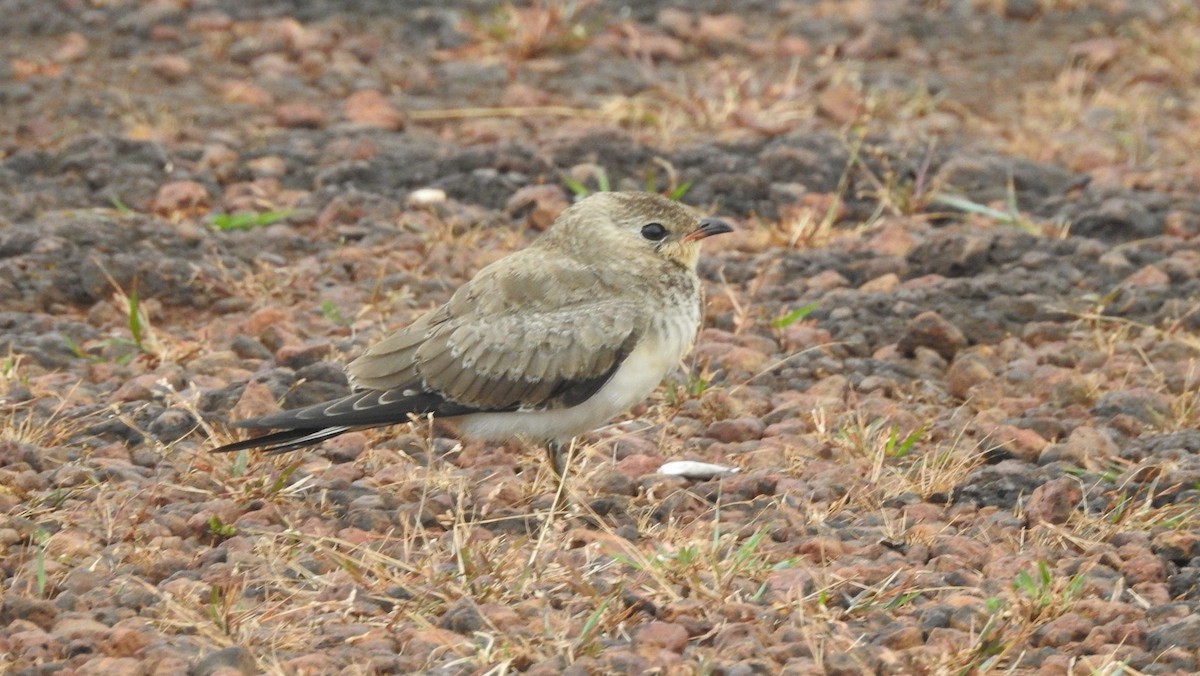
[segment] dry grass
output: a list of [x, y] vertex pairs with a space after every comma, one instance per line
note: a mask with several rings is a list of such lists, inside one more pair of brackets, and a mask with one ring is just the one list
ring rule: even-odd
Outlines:
[[[850, 410], [813, 411], [810, 443], [790, 447], [776, 461], [784, 475], [806, 477], [821, 447], [853, 488], [834, 501], [811, 502], [782, 493], [753, 508], [771, 518], [738, 517], [751, 503], [709, 498], [686, 487], [631, 498], [628, 509], [641, 538], [627, 541], [609, 517], [593, 510], [588, 488], [608, 467], [604, 446], [619, 434], [582, 448], [568, 492], [572, 511], [563, 519], [548, 518], [553, 481], [542, 471], [511, 486], [443, 460], [419, 466], [386, 445], [367, 451], [354, 463], [364, 477], [378, 476], [373, 489], [404, 506], [406, 516], [388, 528], [368, 530], [346, 525], [344, 508], [329, 500], [324, 477], [340, 469], [310, 453], [291, 457], [209, 456], [186, 444], [156, 446], [173, 476], [140, 496], [119, 485], [89, 480], [63, 490], [29, 497], [24, 518], [56, 518], [65, 532], [38, 537], [13, 585], [37, 596], [56, 593], [70, 571], [95, 556], [72, 539], [80, 537], [105, 545], [104, 568], [150, 566], [171, 561], [173, 536], [155, 528], [149, 505], [185, 500], [211, 506], [227, 500], [232, 514], [257, 513], [246, 523], [226, 522], [217, 512], [198, 521], [200, 541], [227, 551], [224, 562], [204, 566], [201, 577], [153, 585], [131, 576], [125, 584], [142, 585], [158, 599], [153, 624], [166, 636], [206, 648], [240, 645], [270, 646], [256, 655], [267, 673], [291, 673], [288, 659], [330, 642], [330, 627], [347, 627], [346, 644], [432, 645], [425, 665], [471, 664], [505, 673], [560, 654], [569, 662], [596, 657], [610, 641], [627, 641], [647, 619], [645, 608], [675, 608], [707, 623], [714, 637], [732, 624], [720, 609], [741, 603], [804, 637], [817, 664], [827, 655], [855, 650], [864, 639], [860, 623], [881, 613], [911, 623], [929, 605], [966, 594], [976, 598], [978, 623], [949, 638], [945, 654], [919, 668], [941, 673], [1014, 669], [1031, 637], [1090, 596], [1083, 573], [1069, 574], [1040, 563], [1104, 543], [1119, 531], [1198, 527], [1196, 508], [1182, 505], [1153, 506], [1153, 488], [1100, 514], [1079, 513], [1062, 526], [1041, 528], [1020, 541], [995, 540], [989, 545], [1029, 556], [1031, 564], [1012, 580], [998, 580], [987, 590], [945, 585], [919, 566], [906, 563], [877, 576], [855, 567], [867, 551], [833, 548], [812, 559], [772, 535], [782, 528], [832, 528], [831, 524], [873, 523], [883, 548], [929, 547], [969, 525], [947, 519], [940, 527], [917, 529], [891, 501], [907, 493], [925, 497], [952, 492], [981, 461], [978, 444], [964, 437], [942, 439], [921, 426], [909, 429]], [[693, 392], [664, 393], [647, 412], [649, 423], [664, 423]], [[450, 611], [478, 616], [463, 633], [444, 633]], [[1089, 657], [1094, 668], [1109, 674], [1124, 663], [1118, 654]], [[719, 657], [703, 635], [693, 640], [696, 661]], [[433, 429], [418, 425], [409, 431], [433, 455]], [[176, 394], [172, 404], [195, 412], [187, 397]], [[1105, 346], [1127, 342], [1129, 334], [1103, 338]], [[788, 573], [811, 581], [805, 586], [788, 586]], [[660, 448], [679, 447], [683, 439], [661, 438]], [[1179, 423], [1186, 423], [1194, 409], [1181, 405]], [[270, 275], [251, 284], [254, 290], [273, 283]], [[20, 378], [15, 359], [4, 377]], [[730, 289], [742, 305], [753, 295]], [[540, 463], [534, 448], [517, 449]], [[1132, 590], [1122, 590], [1122, 599], [1140, 599]], [[673, 504], [673, 516], [663, 517], [664, 504]], [[1085, 331], [1078, 340], [1102, 340]]]
[[[566, 490], [568, 513], [553, 515], [555, 483], [531, 445], [489, 449], [514, 462], [489, 467], [469, 462], [479, 448], [447, 447], [427, 424], [368, 434], [368, 448], [351, 463], [334, 464], [317, 451], [282, 457], [208, 456], [207, 445], [231, 440], [227, 431], [201, 421], [199, 432], [172, 443], [145, 442], [157, 461], [141, 483], [103, 473], [129, 452], [116, 443], [56, 463], [41, 486], [17, 469], [0, 472], [0, 497], [20, 499], [10, 515], [11, 593], [38, 600], [56, 598], [81, 571], [96, 573], [105, 590], [145, 589], [155, 600], [145, 611], [159, 636], [195, 651], [234, 645], [252, 646], [266, 673], [296, 673], [295, 656], [355, 647], [421, 655], [420, 667], [509, 674], [556, 655], [581, 664], [629, 641], [651, 619], [692, 622], [688, 658], [700, 672], [726, 657], [725, 633], [746, 624], [762, 628], [764, 649], [799, 636], [815, 669], [843, 653], [870, 671], [857, 649], [883, 640], [872, 633], [882, 618], [915, 629], [928, 609], [952, 602], [968, 608], [949, 631], [920, 633], [924, 653], [897, 648], [913, 673], [1020, 673], [1027, 645], [1084, 602], [1113, 601], [1143, 610], [1157, 602], [1121, 582], [1104, 590], [1082, 559], [1110, 554], [1115, 535], [1200, 529], [1200, 508], [1190, 503], [1156, 503], [1186, 487], [1164, 484], [1176, 462], [1102, 460], [1078, 472], [1083, 490], [1112, 498], [1102, 511], [1078, 505], [1064, 523], [1025, 528], [1021, 501], [1007, 512], [947, 500], [982, 464], [985, 442], [968, 432], [972, 401], [924, 420], [921, 395], [899, 391], [884, 398], [906, 415], [882, 416], [859, 409], [853, 393], [791, 420], [800, 429], [756, 450], [699, 445], [667, 424], [686, 408], [707, 425], [724, 417], [723, 398], [773, 406], [753, 390], [802, 353], [776, 355], [754, 375], [714, 385], [725, 365], [719, 358], [698, 363], [654, 397], [637, 425], [602, 430], [580, 446]], [[1109, 44], [1082, 45], [1053, 77], [1012, 83], [991, 111], [962, 101], [989, 98], [978, 91], [876, 88], [869, 84], [886, 62], [834, 50], [810, 58], [708, 59], [702, 72], [671, 63], [672, 76], [635, 95], [524, 106], [452, 107], [409, 111], [410, 122], [452, 125], [497, 118], [623, 127], [663, 149], [694, 141], [764, 139], [821, 128], [841, 135], [849, 155], [835, 190], [788, 207], [777, 220], [749, 218], [744, 251], [780, 253], [858, 238], [885, 219], [919, 231], [943, 187], [929, 169], [939, 136], [960, 134], [1021, 157], [1060, 162], [1105, 183], [1181, 191], [1195, 188], [1198, 119], [1186, 98], [1200, 70], [1196, 9], [1184, 0], [1168, 0], [1160, 24], [1130, 21]], [[434, 210], [401, 215], [396, 237], [413, 236], [406, 250], [382, 245], [353, 261], [331, 254], [222, 274], [200, 282], [233, 297], [279, 308], [300, 337], [377, 335], [439, 301], [438, 291], [383, 288], [391, 269], [444, 278], [446, 295], [491, 253], [519, 248], [529, 234]], [[1105, 315], [1106, 297], [1078, 317], [1066, 345], [1105, 355], [1087, 398], [1136, 385], [1164, 395], [1169, 413], [1149, 431], [1185, 431], [1200, 425], [1195, 358], [1178, 384], [1151, 354], [1164, 345], [1200, 351], [1182, 316], [1155, 327]], [[513, 72], [585, 51], [608, 26], [591, 21], [589, 3], [507, 4], [467, 25], [474, 41], [457, 54], [500, 61]], [[183, 338], [212, 317], [173, 316], [114, 283], [104, 338], [79, 349], [113, 363], [117, 337], [132, 345], [124, 377], [198, 359], [197, 344], [222, 341], [251, 311], [224, 317], [198, 342]], [[73, 418], [73, 381], [31, 368], [15, 353], [0, 361], [0, 393], [28, 386], [33, 402], [0, 402], [0, 443], [51, 449], [72, 443], [91, 418]], [[633, 495], [610, 495], [602, 489], [621, 441], [641, 441], [665, 458], [681, 454], [743, 467], [720, 487], [664, 481], [637, 486]], [[762, 295], [770, 267], [746, 284], [721, 280], [709, 289], [736, 338], [767, 336], [781, 343], [785, 327], [767, 328], [781, 314]], [[138, 101], [123, 97], [120, 120], [134, 137], [178, 137], [181, 120], [156, 108], [132, 116]], [[926, 150], [915, 177], [871, 152], [865, 139], [883, 130]], [[979, 204], [972, 222], [1028, 228], [1042, 238], [1066, 237], [1066, 229]], [[1075, 658], [1070, 668], [1104, 674], [1137, 673], [1118, 649]], [[352, 317], [316, 311], [324, 282], [351, 287]], [[159, 401], [202, 420], [197, 388], [162, 391]], [[861, 197], [878, 205], [872, 216], [847, 229], [845, 204]], [[762, 494], [734, 493], [738, 483], [768, 476], [779, 483]], [[984, 575], [987, 564], [1010, 557], [1020, 562], [1001, 579]], [[1042, 0], [1043, 14], [1083, 7], [1085, 2]], [[966, 561], [961, 539], [983, 548], [979, 560]], [[976, 5], [1002, 16], [1008, 3], [981, 0]], [[660, 163], [674, 190], [682, 185], [674, 168]], [[373, 285], [338, 277], [349, 266]], [[841, 3], [821, 3], [818, 12], [843, 12]]]

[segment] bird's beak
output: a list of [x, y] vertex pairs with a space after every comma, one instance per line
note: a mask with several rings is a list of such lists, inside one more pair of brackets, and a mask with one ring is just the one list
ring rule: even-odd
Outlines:
[[715, 235], [732, 232], [734, 229], [730, 224], [723, 220], [713, 217], [709, 217], [701, 220], [698, 228], [690, 232], [683, 237], [683, 242], [689, 242], [706, 238]]

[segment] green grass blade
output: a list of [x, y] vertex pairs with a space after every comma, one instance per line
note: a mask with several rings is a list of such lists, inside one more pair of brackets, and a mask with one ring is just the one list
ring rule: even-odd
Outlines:
[[139, 351], [144, 350], [144, 327], [143, 320], [140, 310], [139, 296], [135, 288], [130, 293], [128, 297], [128, 321], [133, 343]]
[[581, 182], [569, 176], [564, 176], [563, 181], [567, 188], [578, 198], [587, 197], [591, 191]]
[[611, 188], [609, 178], [607, 172], [602, 168], [598, 168], [596, 172], [597, 183], [599, 192], [608, 192]]
[[809, 315], [820, 306], [816, 303], [812, 303], [796, 309], [785, 315], [771, 321], [771, 325], [776, 328], [785, 328]]

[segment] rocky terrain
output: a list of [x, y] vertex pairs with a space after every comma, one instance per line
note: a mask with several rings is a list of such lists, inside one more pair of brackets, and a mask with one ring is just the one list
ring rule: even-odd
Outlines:
[[[0, 0], [0, 548], [0, 672], [18, 674], [716, 673], [721, 674], [1025, 673], [1186, 674], [1200, 671], [1200, 17], [1191, 2], [1029, 0], [898, 3], [883, 0], [710, 2], [300, 2]], [[353, 433], [291, 456], [211, 455], [206, 450], [239, 437], [230, 420], [346, 393], [342, 364], [386, 333], [442, 302], [480, 267], [530, 242], [577, 196], [602, 189], [653, 189], [737, 224], [738, 232], [705, 244], [706, 325], [685, 364], [643, 406], [580, 440], [566, 485], [567, 513], [551, 515], [557, 484], [534, 445], [462, 442], [430, 423]], [[696, 481], [657, 472], [669, 460], [697, 460], [739, 468], [727, 477]]]

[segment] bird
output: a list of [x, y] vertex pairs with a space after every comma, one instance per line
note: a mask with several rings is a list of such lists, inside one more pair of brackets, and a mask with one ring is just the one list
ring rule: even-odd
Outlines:
[[235, 422], [233, 426], [254, 430], [278, 430], [211, 449], [216, 453], [255, 449], [274, 455], [314, 445], [352, 430], [402, 424], [427, 415], [456, 423], [459, 434], [492, 442], [521, 437], [545, 446], [552, 470], [561, 478], [563, 451], [576, 436], [598, 427], [647, 398], [692, 347], [701, 323], [701, 283], [696, 271], [703, 239], [734, 230], [721, 218], [703, 217], [677, 201], [650, 192], [597, 192], [568, 207], [532, 244], [483, 267], [446, 302], [370, 347], [345, 367], [353, 393], [330, 401]]

